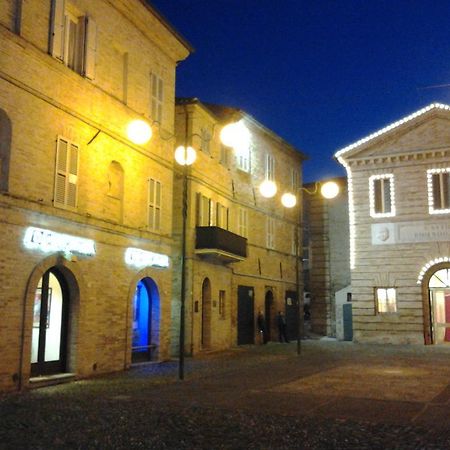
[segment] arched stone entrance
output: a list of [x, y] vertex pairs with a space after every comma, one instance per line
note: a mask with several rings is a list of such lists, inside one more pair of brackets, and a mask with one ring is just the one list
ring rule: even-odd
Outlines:
[[157, 359], [159, 345], [160, 325], [160, 298], [158, 289], [154, 280], [149, 277], [144, 277], [137, 283], [135, 293], [133, 299], [132, 341], [132, 363], [149, 361]]
[[55, 266], [46, 271], [40, 279], [34, 296], [31, 353], [31, 377], [67, 372], [67, 350], [70, 303], [70, 292], [65, 278], [62, 272]]
[[424, 336], [425, 344], [450, 344], [450, 264], [447, 262], [433, 265], [423, 274], [422, 283], [423, 311], [424, 317]]

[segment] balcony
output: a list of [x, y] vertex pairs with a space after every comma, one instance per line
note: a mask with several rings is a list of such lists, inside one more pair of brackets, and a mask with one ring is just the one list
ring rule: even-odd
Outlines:
[[219, 227], [213, 226], [209, 226], [207, 227], [196, 227], [196, 248], [195, 253], [206, 258], [210, 258], [225, 263], [237, 262], [244, 260], [247, 256], [247, 239]]

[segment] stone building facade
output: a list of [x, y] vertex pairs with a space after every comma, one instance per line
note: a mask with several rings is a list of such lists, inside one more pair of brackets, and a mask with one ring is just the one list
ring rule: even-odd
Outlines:
[[[143, 0], [96, 1], [77, 0], [4, 0], [0, 9], [0, 352], [0, 390], [22, 389], [50, 375], [60, 377], [80, 377], [124, 369], [135, 359], [169, 358], [172, 282], [172, 227], [173, 141], [165, 141], [161, 136], [174, 133], [174, 93], [176, 64], [188, 56], [191, 47]], [[149, 143], [139, 145], [131, 142], [126, 133], [127, 123], [138, 118], [159, 124]]]
[[442, 344], [450, 342], [450, 181], [450, 106], [440, 104], [433, 104], [384, 128], [337, 152], [336, 157], [347, 169], [349, 190], [351, 279], [353, 307], [353, 326], [354, 340], [393, 343]]
[[[264, 314], [270, 340], [278, 340], [276, 316], [279, 310], [285, 313], [289, 332], [294, 339], [298, 329], [296, 296], [295, 229], [299, 222], [299, 208], [285, 209], [279, 199], [283, 192], [301, 192], [301, 163], [305, 156], [243, 111], [204, 103], [193, 98], [177, 100], [176, 117], [177, 145], [190, 145], [197, 150], [197, 159], [188, 172], [188, 195], [186, 271], [186, 351], [194, 354], [201, 351], [218, 350], [238, 344], [249, 344], [261, 342], [255, 320], [259, 310]], [[225, 124], [237, 121], [245, 125], [251, 136], [249, 147], [236, 152], [220, 143], [219, 132]], [[181, 236], [182, 182], [181, 174], [176, 174], [174, 185], [174, 211], [175, 237]], [[264, 198], [259, 191], [259, 185], [266, 179], [274, 180], [279, 190], [274, 198]], [[174, 277], [174, 292], [180, 292], [179, 270]], [[175, 314], [180, 310], [175, 304], [172, 309]]]
[[[343, 326], [344, 314], [342, 310], [347, 308], [347, 298], [345, 294], [345, 304], [340, 301], [340, 291], [350, 292], [349, 232], [347, 182], [346, 178], [335, 178], [331, 180], [323, 180], [318, 183], [309, 183], [304, 186], [306, 192], [303, 196], [303, 267], [305, 298], [305, 302], [309, 307], [309, 317], [305, 314], [306, 329], [316, 334], [344, 339]], [[336, 198], [330, 199], [325, 198], [317, 192], [318, 185], [327, 181], [334, 181], [339, 187], [339, 194]]]

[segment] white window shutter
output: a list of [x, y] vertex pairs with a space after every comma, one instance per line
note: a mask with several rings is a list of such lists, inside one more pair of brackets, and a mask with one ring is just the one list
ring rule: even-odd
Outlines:
[[85, 34], [84, 38], [84, 42], [83, 75], [87, 78], [93, 80], [95, 77], [97, 42], [97, 27], [95, 21], [90, 17], [86, 16], [84, 19], [84, 30]]
[[63, 50], [64, 46], [64, 34], [65, 12], [65, 0], [52, 0], [51, 17], [51, 27], [49, 47], [50, 52], [52, 56], [58, 59], [63, 60], [64, 54]]
[[74, 207], [74, 209], [77, 205], [77, 197], [78, 175], [78, 166], [79, 150], [77, 145], [70, 143], [70, 154], [68, 170], [67, 197], [67, 206]]
[[56, 204], [65, 205], [66, 191], [67, 167], [68, 149], [68, 142], [60, 138], [59, 138], [57, 142], [56, 161], [55, 181], [54, 194], [54, 201]]

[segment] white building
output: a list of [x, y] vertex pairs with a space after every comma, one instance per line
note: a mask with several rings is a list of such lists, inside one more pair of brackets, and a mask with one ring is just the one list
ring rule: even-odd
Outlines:
[[350, 250], [354, 341], [439, 344], [450, 342], [450, 105], [432, 104], [338, 151], [336, 157], [347, 169], [349, 190]]

